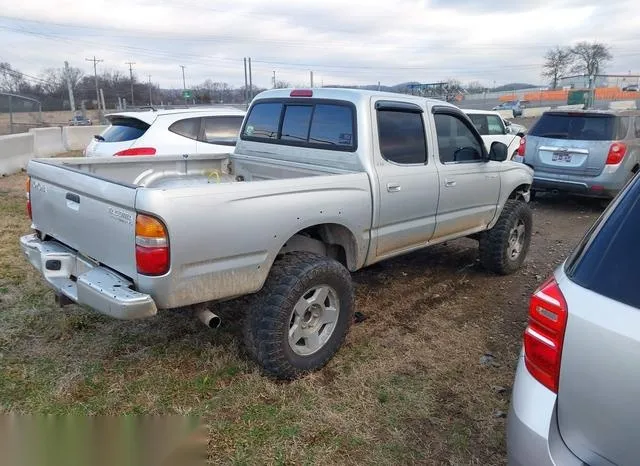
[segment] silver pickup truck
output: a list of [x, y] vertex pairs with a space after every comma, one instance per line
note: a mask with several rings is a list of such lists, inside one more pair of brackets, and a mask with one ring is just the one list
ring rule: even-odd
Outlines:
[[505, 144], [494, 143], [489, 154], [472, 122], [457, 108], [444, 102], [402, 95], [340, 89], [276, 90], [261, 93], [251, 104], [232, 155], [176, 155], [159, 159], [141, 156], [104, 159], [67, 158], [30, 161], [28, 207], [35, 233], [21, 238], [22, 249], [64, 304], [75, 302], [120, 319], [150, 317], [163, 310], [193, 305], [201, 319], [213, 327], [220, 321], [205, 304], [251, 294], [252, 303], [245, 321], [245, 344], [266, 373], [285, 379], [322, 367], [341, 346], [353, 318], [354, 294], [350, 273], [377, 262], [465, 235], [479, 240], [480, 262], [490, 271], [505, 275], [521, 267], [531, 239], [532, 218], [528, 203], [533, 171], [525, 165], [508, 161]]

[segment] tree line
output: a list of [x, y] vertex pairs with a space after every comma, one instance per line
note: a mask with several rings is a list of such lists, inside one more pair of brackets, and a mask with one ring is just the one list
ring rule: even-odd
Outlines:
[[597, 42], [580, 42], [572, 47], [562, 47], [558, 46], [546, 52], [544, 67], [543, 76], [549, 79], [550, 84], [555, 90], [558, 86], [561, 79], [569, 74], [585, 75], [589, 78], [589, 83], [593, 83], [596, 76], [604, 72], [605, 65], [613, 59], [610, 47], [605, 44]]
[[[125, 100], [128, 106], [132, 106], [132, 86], [134, 106], [159, 105], [177, 105], [186, 103], [205, 104], [217, 103], [238, 104], [245, 103], [249, 92], [244, 86], [237, 88], [225, 82], [218, 82], [208, 79], [202, 83], [191, 88], [192, 96], [185, 102], [182, 89], [163, 89], [152, 83], [139, 81], [133, 73], [133, 82], [129, 75], [116, 70], [103, 71], [98, 76], [98, 88], [103, 90], [104, 98], [107, 110], [117, 108], [119, 103]], [[41, 102], [43, 111], [52, 110], [70, 110], [68, 82], [70, 82], [74, 97], [76, 109], [97, 109], [95, 76], [85, 74], [80, 68], [72, 67], [48, 68], [37, 76], [31, 76], [23, 73], [6, 62], [0, 62], [0, 92], [12, 93], [32, 98]], [[251, 95], [255, 95], [264, 90], [254, 85]], [[289, 83], [278, 81], [276, 87], [288, 87]]]

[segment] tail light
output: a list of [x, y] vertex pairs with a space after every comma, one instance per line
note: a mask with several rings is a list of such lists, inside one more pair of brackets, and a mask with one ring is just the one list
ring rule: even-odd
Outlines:
[[523, 157], [524, 157], [526, 148], [526, 136], [523, 136], [520, 141], [519, 147], [518, 147], [517, 151], [517, 155]]
[[621, 142], [614, 142], [610, 147], [607, 157], [606, 162], [607, 165], [615, 165], [620, 163], [623, 159], [626, 154], [627, 148], [626, 144]]
[[563, 295], [555, 279], [551, 277], [535, 291], [530, 300], [529, 315], [529, 321], [524, 334], [524, 342], [525, 364], [527, 369], [536, 380], [557, 394], [562, 350], [567, 318], [567, 306]]
[[32, 221], [32, 208], [30, 198], [30, 185], [31, 185], [30, 181], [30, 177], [27, 177], [26, 184], [26, 197], [27, 201], [26, 204], [27, 212], [29, 217]]
[[136, 247], [136, 260], [137, 270], [140, 274], [156, 276], [165, 274], [169, 269], [169, 238], [164, 224], [159, 220], [153, 217], [146, 215], [138, 214], [136, 218], [136, 235], [135, 239]]
[[114, 156], [147, 156], [156, 154], [156, 149], [152, 147], [139, 147], [137, 148], [132, 148], [120, 151], [114, 154]]

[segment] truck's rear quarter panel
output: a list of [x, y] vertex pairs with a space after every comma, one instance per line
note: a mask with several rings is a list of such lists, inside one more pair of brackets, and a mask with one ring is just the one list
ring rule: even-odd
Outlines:
[[368, 246], [372, 213], [371, 191], [368, 175], [363, 172], [357, 173], [227, 184], [214, 184], [179, 190], [166, 190], [140, 189], [136, 205], [138, 210], [152, 213], [162, 219], [168, 227], [171, 251], [171, 270], [167, 275], [160, 277], [138, 276], [139, 291], [152, 293], [160, 308], [168, 308], [251, 293], [260, 289], [277, 254], [286, 241], [299, 231], [318, 224], [339, 224], [354, 233], [359, 266], [365, 261]]

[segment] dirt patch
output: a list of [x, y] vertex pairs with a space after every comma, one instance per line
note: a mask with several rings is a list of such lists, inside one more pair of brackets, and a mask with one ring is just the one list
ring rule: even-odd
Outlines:
[[[0, 179], [0, 373], [0, 411], [94, 414], [198, 414], [208, 424], [210, 462], [222, 464], [505, 464], [504, 419], [499, 412], [507, 412], [514, 369], [526, 320], [528, 296], [564, 258], [601, 211], [600, 203], [542, 196], [533, 204], [535, 229], [530, 253], [521, 271], [505, 278], [486, 273], [477, 262], [477, 244], [470, 239], [459, 240], [379, 264], [355, 274], [357, 309], [368, 318], [353, 327], [344, 347], [325, 369], [294, 382], [282, 383], [265, 378], [244, 353], [240, 331], [245, 301], [233, 301], [217, 306], [225, 321], [217, 332], [203, 327], [188, 310], [161, 312], [156, 318], [137, 322], [115, 321], [74, 305], [62, 310], [54, 307], [52, 294], [25, 262], [17, 245], [18, 237], [28, 231], [29, 223], [24, 211], [24, 175]], [[481, 356], [491, 353], [491, 364], [480, 364]]]

